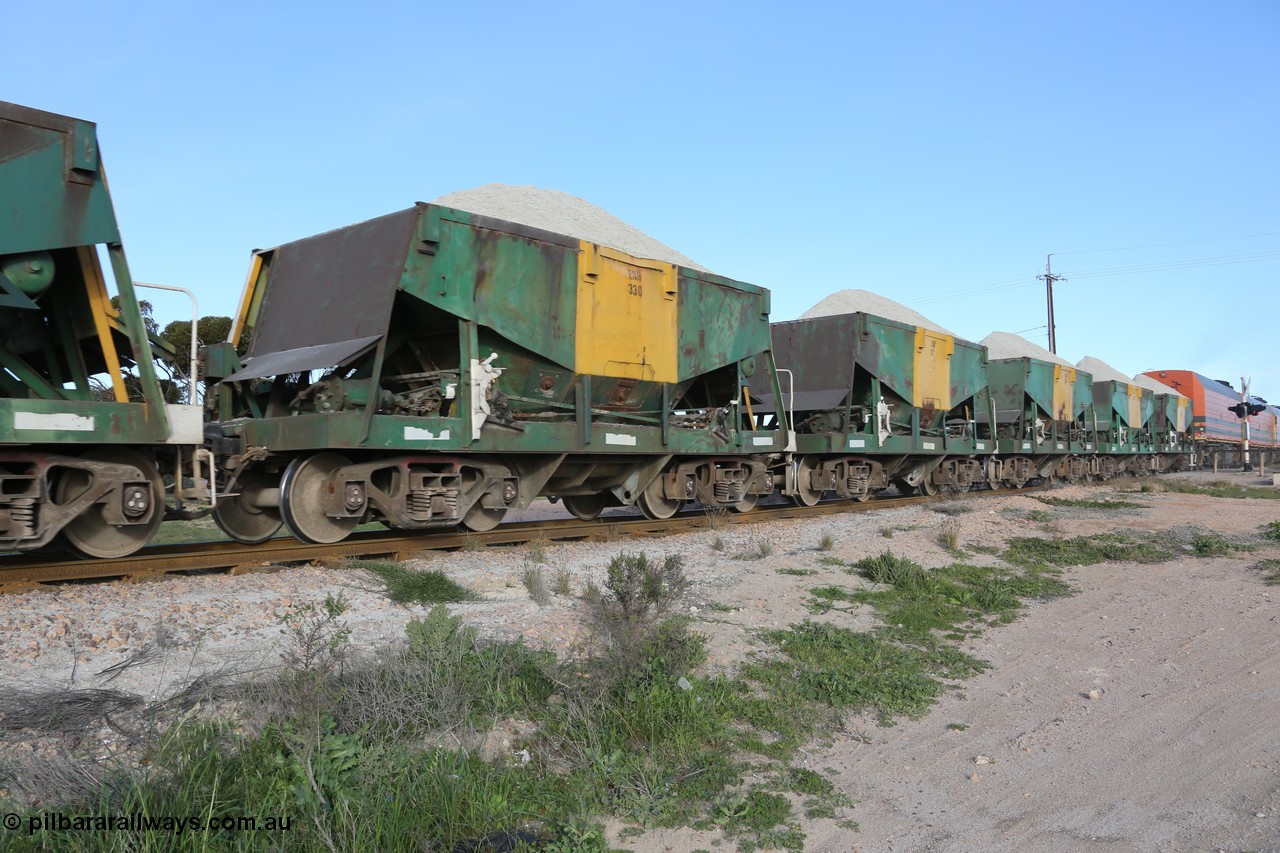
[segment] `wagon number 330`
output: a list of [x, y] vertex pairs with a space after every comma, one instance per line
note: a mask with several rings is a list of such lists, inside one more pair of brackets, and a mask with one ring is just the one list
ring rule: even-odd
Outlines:
[[627, 270], [629, 281], [627, 285], [627, 289], [628, 295], [638, 297], [642, 296], [642, 286], [640, 280], [640, 275], [638, 271], [630, 269]]

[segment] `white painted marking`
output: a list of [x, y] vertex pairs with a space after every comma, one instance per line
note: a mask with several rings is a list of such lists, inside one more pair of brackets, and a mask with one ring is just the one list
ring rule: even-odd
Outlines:
[[1029, 442], [1023, 442], [1022, 445], [1022, 449], [1025, 450], [1030, 450], [1031, 448], [1031, 443]]
[[1064, 448], [1064, 444], [1060, 442], [1056, 444], [1056, 449], [1059, 450], [1063, 450]]
[[637, 437], [623, 434], [605, 433], [605, 443], [608, 444], [630, 446], [636, 446], [637, 442]]
[[866, 444], [865, 439], [848, 439], [848, 448], [865, 448]]
[[438, 436], [430, 430], [407, 426], [404, 429], [404, 440], [411, 440], [436, 441], [445, 441], [450, 439], [450, 430], [446, 429], [441, 431]]
[[172, 445], [201, 445], [204, 439], [203, 430], [203, 423], [204, 419], [202, 407], [198, 406], [177, 404], [166, 404], [166, 414], [168, 418], [170, 429], [170, 434], [164, 443]]
[[757, 446], [772, 446], [775, 440], [771, 437], [765, 437], [757, 436], [753, 438], [753, 444]]
[[75, 432], [92, 432], [95, 427], [95, 418], [91, 416], [84, 416], [67, 413], [43, 413], [19, 411], [14, 413], [14, 430], [23, 430], [68, 431]]
[[976, 450], [985, 450], [987, 445], [983, 442], [976, 442]]
[[936, 442], [927, 441], [922, 442], [922, 447], [927, 450], [931, 450], [936, 449]]
[[1093, 445], [1091, 444], [1086, 444], [1086, 448], [1087, 450], [1091, 450], [1093, 449]]

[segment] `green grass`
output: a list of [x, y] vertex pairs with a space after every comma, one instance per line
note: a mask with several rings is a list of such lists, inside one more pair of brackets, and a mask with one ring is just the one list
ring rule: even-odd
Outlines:
[[1262, 538], [1274, 541], [1280, 541], [1280, 520], [1274, 520], [1261, 526], [1260, 530]]
[[1263, 573], [1263, 581], [1269, 586], [1275, 586], [1280, 585], [1280, 559], [1265, 559], [1260, 561], [1254, 565], [1254, 569]]
[[1028, 520], [1036, 522], [1048, 522], [1052, 520], [1052, 515], [1048, 511], [1042, 510], [1031, 510], [1026, 512], [1025, 517]]
[[1011, 539], [1001, 559], [1013, 566], [1059, 566], [1090, 565], [1103, 562], [1131, 562], [1148, 563], [1161, 562], [1172, 558], [1174, 554], [1153, 541], [1143, 540], [1124, 533], [1106, 533], [1063, 540], [1032, 537]]
[[1190, 494], [1198, 494], [1226, 498], [1257, 499], [1280, 499], [1280, 489], [1244, 486], [1233, 484], [1228, 481], [1218, 481], [1202, 486], [1190, 482], [1178, 480], [1170, 480], [1161, 484], [1165, 491]]
[[434, 570], [424, 571], [408, 569], [398, 563], [373, 560], [351, 560], [344, 563], [345, 567], [363, 569], [380, 578], [386, 585], [388, 597], [396, 603], [419, 603], [428, 604], [462, 602], [476, 599], [475, 594], [450, 579], [442, 572]]
[[1214, 557], [1227, 556], [1235, 552], [1251, 550], [1250, 546], [1231, 543], [1226, 537], [1216, 533], [1200, 533], [1193, 536], [1190, 543], [1191, 548], [1196, 555], [1202, 557]]
[[1149, 505], [1130, 501], [1106, 499], [1072, 499], [1053, 497], [1036, 497], [1037, 500], [1047, 505], [1058, 507], [1070, 507], [1105, 510], [1139, 508], [1144, 508]]
[[[590, 604], [598, 619], [603, 643], [565, 661], [518, 643], [487, 642], [441, 606], [406, 627], [406, 643], [370, 656], [348, 655], [343, 606], [288, 614], [285, 637], [298, 645], [278, 677], [235, 689], [214, 717], [159, 703], [113, 724], [150, 732], [118, 766], [91, 759], [92, 772], [109, 771], [103, 782], [68, 786], [46, 754], [28, 768], [0, 762], [0, 810], [32, 819], [56, 805], [66, 813], [284, 817], [289, 831], [131, 834], [126, 849], [144, 851], [373, 849], [443, 851], [498, 830], [530, 832], [549, 853], [605, 851], [602, 819], [612, 815], [631, 828], [687, 825], [723, 829], [738, 849], [804, 849], [796, 801], [810, 818], [828, 818], [855, 829], [845, 815], [851, 801], [822, 776], [792, 763], [801, 745], [837, 735], [849, 711], [868, 710], [887, 725], [899, 716], [922, 716], [943, 692], [987, 667], [950, 641], [978, 621], [1011, 618], [1023, 597], [1061, 593], [1066, 587], [1043, 568], [1014, 572], [959, 565], [932, 572], [888, 552], [857, 564], [857, 572], [879, 579], [879, 590], [832, 590], [828, 599], [864, 600], [879, 611], [886, 624], [869, 633], [809, 620], [760, 634], [769, 652], [747, 662], [735, 677], [698, 675], [706, 644], [684, 617], [667, 617], [686, 585], [678, 558], [651, 562], [641, 554], [621, 554], [610, 565], [607, 583]], [[470, 595], [437, 572], [415, 572], [380, 561], [352, 561], [386, 581], [388, 593], [407, 601]], [[99, 850], [102, 838], [91, 832], [0, 833], [0, 850]], [[514, 720], [525, 724], [497, 754], [482, 756], [477, 747], [495, 724]], [[51, 785], [35, 802], [13, 799], [39, 766]]]

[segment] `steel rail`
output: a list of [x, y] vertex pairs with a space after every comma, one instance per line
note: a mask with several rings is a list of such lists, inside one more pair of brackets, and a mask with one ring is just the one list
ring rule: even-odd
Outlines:
[[[748, 513], [690, 510], [661, 521], [629, 516], [609, 516], [589, 521], [573, 519], [509, 522], [483, 533], [454, 530], [428, 531], [409, 535], [396, 531], [359, 532], [336, 544], [312, 545], [287, 537], [274, 538], [253, 546], [227, 541], [151, 545], [128, 557], [117, 559], [79, 560], [60, 555], [33, 559], [31, 554], [12, 554], [0, 557], [0, 593], [23, 591], [53, 582], [120, 578], [139, 580], [166, 574], [205, 570], [228, 570], [233, 574], [262, 570], [277, 565], [356, 558], [379, 558], [402, 561], [424, 552], [518, 545], [530, 542], [601, 541], [659, 536], [732, 524], [751, 524], [911, 506], [949, 499], [956, 496], [915, 496], [872, 499], [868, 501], [829, 500], [808, 508], [789, 505], [763, 505]], [[1006, 490], [965, 493], [966, 498], [1014, 493]], [[1030, 486], [1017, 493], [1037, 491], [1047, 486]]]

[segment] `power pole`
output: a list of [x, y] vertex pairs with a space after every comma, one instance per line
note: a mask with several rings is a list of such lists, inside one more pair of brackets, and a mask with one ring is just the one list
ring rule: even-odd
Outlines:
[[1053, 294], [1053, 284], [1057, 281], [1065, 281], [1067, 277], [1053, 274], [1051, 268], [1051, 262], [1052, 254], [1047, 254], [1046, 259], [1046, 273], [1036, 277], [1046, 282], [1047, 314], [1049, 352], [1056, 354], [1056, 330], [1054, 317]]
[[1243, 464], [1242, 471], [1249, 472], [1254, 470], [1250, 461], [1249, 446], [1249, 384], [1248, 379], [1242, 376], [1241, 405], [1243, 411], [1242, 424]]

